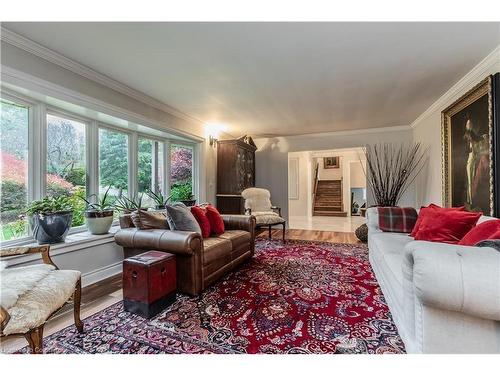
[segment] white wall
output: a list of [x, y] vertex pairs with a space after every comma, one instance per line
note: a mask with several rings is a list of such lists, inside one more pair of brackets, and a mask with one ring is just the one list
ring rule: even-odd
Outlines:
[[312, 162], [310, 152], [294, 152], [289, 154], [289, 160], [292, 158], [297, 159], [299, 164], [298, 183], [298, 190], [299, 194], [297, 199], [289, 199], [289, 204], [290, 216], [304, 216], [311, 212], [311, 178]]
[[[288, 195], [288, 153], [293, 152], [337, 149], [358, 147], [383, 142], [409, 142], [412, 138], [412, 130], [408, 127], [396, 127], [392, 128], [384, 128], [361, 132], [355, 131], [328, 133], [298, 136], [263, 138], [254, 139], [258, 149], [256, 153], [256, 186], [270, 189], [273, 203], [282, 207], [284, 217], [288, 218], [289, 214]], [[414, 191], [409, 189], [400, 203], [404, 205], [414, 205]]]
[[351, 188], [366, 188], [366, 183], [365, 168], [360, 161], [352, 161], [350, 164], [350, 182]]
[[415, 181], [416, 191], [416, 195], [415, 202], [417, 206], [426, 205], [430, 203], [442, 204], [441, 137], [441, 112], [464, 94], [489, 75], [500, 71], [500, 45], [489, 55], [454, 85], [412, 123], [413, 135], [414, 142], [420, 142], [428, 152], [428, 159], [425, 168]]

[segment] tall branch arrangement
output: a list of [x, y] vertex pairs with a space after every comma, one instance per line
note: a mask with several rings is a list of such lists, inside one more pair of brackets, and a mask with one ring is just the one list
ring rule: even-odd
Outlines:
[[378, 206], [396, 206], [404, 193], [412, 183], [421, 171], [425, 163], [425, 154], [419, 142], [411, 145], [403, 144], [396, 145], [392, 144], [385, 144], [367, 145], [364, 152], [366, 157], [366, 163], [367, 167], [365, 172], [369, 186], [372, 192]]

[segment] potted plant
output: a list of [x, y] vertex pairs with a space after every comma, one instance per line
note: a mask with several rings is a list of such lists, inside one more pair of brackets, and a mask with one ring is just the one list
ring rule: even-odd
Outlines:
[[171, 198], [171, 196], [166, 197], [162, 194], [161, 189], [158, 188], [156, 192], [150, 190], [145, 193], [155, 202], [155, 209], [159, 210], [163, 210], [166, 206]]
[[182, 194], [181, 197], [180, 202], [181, 202], [187, 206], [190, 207], [190, 206], [194, 206], [196, 203], [196, 199], [194, 199], [194, 195], [190, 192], [188, 193]]
[[58, 197], [46, 197], [42, 199], [31, 202], [26, 209], [26, 213], [29, 217], [29, 220], [33, 235], [39, 244], [51, 244], [64, 242], [71, 225], [73, 213], [73, 208], [67, 196], [60, 196]]
[[117, 198], [113, 206], [117, 210], [125, 214], [128, 214], [134, 211], [138, 210], [142, 210], [146, 209], [142, 207], [143, 194], [142, 193], [138, 195], [134, 195], [134, 197], [130, 198], [122, 195]]
[[109, 186], [101, 199], [95, 194], [93, 194], [88, 198], [95, 197], [98, 203], [92, 203], [88, 200], [82, 197], [81, 198], [88, 205], [84, 213], [87, 228], [90, 233], [99, 235], [108, 233], [113, 221], [114, 210], [112, 205], [109, 201], [109, 195], [110, 186]]

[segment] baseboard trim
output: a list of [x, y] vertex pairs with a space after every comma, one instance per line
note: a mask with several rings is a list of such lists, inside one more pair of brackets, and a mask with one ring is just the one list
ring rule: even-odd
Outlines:
[[96, 283], [103, 280], [117, 275], [122, 273], [122, 262], [120, 261], [115, 263], [114, 263], [98, 269], [92, 271], [84, 274], [82, 274], [82, 288]]

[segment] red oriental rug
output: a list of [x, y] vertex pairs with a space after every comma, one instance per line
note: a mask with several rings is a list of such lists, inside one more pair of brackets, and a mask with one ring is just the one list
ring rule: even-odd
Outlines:
[[237, 270], [212, 286], [198, 298], [180, 295], [172, 306], [149, 321], [124, 311], [121, 301], [84, 320], [86, 332], [79, 335], [72, 325], [44, 339], [46, 353], [404, 353], [404, 345], [398, 334], [383, 296], [368, 261], [368, 248], [364, 245], [338, 244], [289, 240], [285, 245], [278, 241], [258, 240], [255, 257]]

